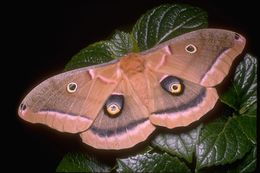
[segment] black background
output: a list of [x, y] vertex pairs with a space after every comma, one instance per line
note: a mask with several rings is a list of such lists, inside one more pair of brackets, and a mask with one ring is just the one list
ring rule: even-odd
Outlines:
[[19, 3], [15, 2], [2, 6], [3, 9], [2, 32], [4, 43], [1, 60], [2, 81], [1, 86], [5, 104], [2, 104], [2, 110], [6, 111], [2, 116], [1, 120], [2, 130], [2, 140], [5, 164], [9, 170], [17, 169], [20, 171], [36, 171], [53, 172], [64, 154], [70, 151], [84, 151], [87, 153], [91, 153], [111, 162], [112, 155], [106, 154], [102, 156], [103, 151], [97, 151], [89, 147], [82, 145], [78, 136], [74, 135], [62, 134], [41, 125], [32, 125], [21, 120], [16, 113], [19, 103], [23, 98], [33, 87], [46, 78], [58, 73], [62, 72], [65, 65], [70, 59], [75, 54], [81, 49], [94, 42], [108, 38], [115, 29], [125, 28], [125, 26], [132, 26], [140, 16], [148, 10], [163, 3], [180, 2], [200, 7], [209, 13], [209, 27], [230, 29], [242, 34], [247, 38], [247, 44], [246, 51], [259, 56], [259, 52], [257, 49], [257, 31], [259, 23], [257, 13], [257, 5], [247, 1], [228, 3], [228, 1], [214, 1], [198, 0], [194, 1], [190, 0], [180, 1], [147, 0], [143, 1], [138, 1], [118, 1], [70, 2], [66, 1], [52, 2], [36, 1]]

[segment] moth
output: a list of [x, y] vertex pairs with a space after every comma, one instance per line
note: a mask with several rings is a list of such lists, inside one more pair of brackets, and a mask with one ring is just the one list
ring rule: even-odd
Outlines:
[[117, 150], [132, 147], [146, 139], [155, 130], [156, 126], [163, 126], [171, 129], [176, 127], [187, 126], [193, 122], [198, 120], [215, 106], [218, 99], [218, 93], [214, 87], [220, 83], [228, 73], [233, 61], [243, 50], [246, 42], [244, 37], [237, 33], [231, 31], [219, 29], [202, 29], [187, 33], [160, 44], [149, 50], [138, 53], [130, 53], [122, 57], [107, 63], [85, 67], [62, 73], [52, 77], [44, 81], [37, 86], [24, 98], [19, 107], [18, 113], [21, 118], [32, 123], [41, 123], [62, 132], [75, 133], [79, 133], [83, 142], [95, 148]]

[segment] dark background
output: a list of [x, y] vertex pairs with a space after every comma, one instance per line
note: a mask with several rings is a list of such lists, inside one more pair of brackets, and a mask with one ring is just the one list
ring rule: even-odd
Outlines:
[[63, 134], [41, 125], [32, 125], [21, 120], [16, 113], [19, 103], [23, 98], [33, 87], [46, 78], [58, 73], [62, 72], [65, 65], [70, 59], [75, 54], [81, 49], [94, 42], [106, 39], [112, 34], [115, 29], [128, 28], [124, 26], [132, 26], [140, 16], [148, 10], [163, 3], [180, 2], [200, 7], [209, 13], [209, 27], [222, 28], [233, 30], [244, 35], [247, 39], [247, 43], [246, 52], [259, 56], [259, 52], [257, 49], [257, 31], [259, 23], [257, 13], [257, 5], [247, 1], [231, 3], [227, 0], [226, 1], [188, 0], [183, 1], [143, 0], [137, 1], [114, 1], [74, 2], [60, 1], [55, 3], [51, 2], [22, 2], [3, 5], [2, 15], [4, 18], [1, 23], [4, 30], [2, 32], [4, 43], [1, 60], [2, 92], [2, 97], [7, 106], [2, 106], [2, 110], [8, 111], [2, 114], [1, 124], [2, 129], [2, 140], [5, 164], [9, 170], [17, 169], [20, 171], [34, 171], [53, 172], [62, 158], [64, 154], [70, 151], [83, 151], [96, 155], [102, 159], [107, 160], [113, 164], [112, 158], [113, 153], [97, 151], [80, 143], [80, 138], [76, 135]]

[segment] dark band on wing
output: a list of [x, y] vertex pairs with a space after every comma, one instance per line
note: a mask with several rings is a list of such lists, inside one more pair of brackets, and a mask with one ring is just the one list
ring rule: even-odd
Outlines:
[[201, 103], [206, 95], [206, 88], [202, 87], [198, 95], [190, 100], [190, 101], [181, 105], [177, 107], [174, 107], [163, 110], [159, 110], [155, 112], [151, 113], [154, 114], [163, 114], [178, 112], [189, 109], [189, 108], [194, 107]]
[[128, 125], [124, 126], [120, 126], [116, 128], [110, 129], [100, 128], [93, 126], [95, 125], [91, 126], [90, 130], [94, 133], [101, 137], [109, 137], [125, 133], [128, 130], [134, 129], [136, 127], [140, 124], [141, 124], [148, 120], [148, 118], [144, 118], [134, 121], [130, 122]]
[[80, 115], [70, 112], [66, 112], [58, 110], [50, 109], [42, 109], [38, 111], [39, 113], [43, 112], [47, 112], [58, 113], [63, 114], [69, 116], [75, 116], [73, 117], [77, 116], [88, 119], [89, 120], [91, 120], [88, 116], [84, 115]]

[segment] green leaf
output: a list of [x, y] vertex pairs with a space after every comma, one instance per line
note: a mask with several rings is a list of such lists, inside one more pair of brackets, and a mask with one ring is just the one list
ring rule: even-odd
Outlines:
[[150, 10], [143, 15], [137, 22], [134, 26], [132, 32], [136, 41], [137, 39], [138, 46], [141, 51], [146, 50], [162, 42], [170, 39], [179, 35], [198, 29], [207, 27], [207, 13], [199, 8], [186, 5], [174, 4], [176, 5], [162, 5]]
[[252, 146], [256, 144], [256, 106], [257, 100], [256, 96], [257, 82], [257, 76], [256, 72], [257, 66], [257, 62], [255, 58], [248, 54], [247, 54], [242, 62], [236, 67], [235, 75], [232, 86], [221, 98], [221, 101], [225, 103], [230, 106], [236, 110], [240, 110], [237, 112], [233, 112], [233, 116], [227, 119], [225, 118], [229, 115], [223, 114], [222, 118], [219, 119], [206, 125], [202, 128], [200, 137], [196, 152], [197, 162], [197, 168], [199, 169], [204, 167], [208, 167], [214, 165], [223, 165], [228, 163], [232, 163], [237, 160], [242, 158], [251, 148]]
[[221, 98], [221, 101], [232, 107], [236, 110], [238, 110], [240, 115], [237, 118], [237, 125], [243, 132], [247, 137], [247, 138], [252, 144], [256, 144], [256, 120], [257, 98], [257, 72], [256, 74], [257, 66], [257, 60], [252, 55], [247, 54], [242, 62], [237, 66], [232, 86]]
[[114, 35], [113, 36], [110, 41], [108, 41], [109, 46], [110, 50], [111, 53], [116, 57], [120, 57], [128, 53], [132, 52], [136, 52], [138, 51], [137, 44], [132, 36], [128, 33], [120, 31], [116, 31]]
[[186, 173], [190, 172], [189, 168], [182, 162], [176, 157], [173, 157], [164, 152], [163, 154], [154, 152], [155, 153], [153, 153], [146, 152], [142, 154], [138, 154], [134, 156], [122, 159], [117, 159], [118, 169], [117, 167], [117, 172], [169, 172], [178, 173], [183, 172], [181, 173]]
[[239, 116], [234, 116], [227, 119], [223, 117], [210, 123], [206, 125], [202, 128], [197, 147], [196, 152], [197, 163], [196, 166], [198, 170], [204, 167], [209, 167], [213, 165], [217, 166], [218, 165], [222, 165], [233, 162], [238, 159], [241, 159], [250, 149], [252, 144], [248, 139], [245, 133], [242, 128], [238, 125], [241, 120]]
[[202, 125], [201, 125], [196, 128], [192, 129], [191, 131], [184, 133], [177, 134], [171, 133], [162, 133], [156, 136], [154, 140], [152, 141], [152, 145], [158, 148], [163, 151], [165, 151], [171, 154], [178, 156], [179, 158], [183, 158], [190, 163], [192, 162], [193, 157], [198, 139]]
[[234, 79], [231, 87], [220, 98], [222, 102], [228, 105], [241, 113], [242, 113], [246, 112], [251, 105], [255, 104], [257, 100], [256, 96], [257, 96], [257, 62], [256, 58], [248, 54], [247, 54], [242, 62], [237, 66]]
[[56, 171], [59, 172], [110, 172], [111, 169], [107, 166], [103, 164], [102, 164], [95, 159], [90, 157], [83, 154], [75, 153], [68, 153], [68, 154], [64, 156], [62, 160], [59, 164]]
[[244, 158], [239, 162], [237, 164], [238, 166], [228, 171], [228, 173], [243, 173], [254, 172], [256, 168], [256, 154], [257, 150], [256, 146], [254, 146], [251, 151], [247, 154], [245, 158]]
[[67, 64], [65, 68], [66, 71], [69, 70], [87, 66], [103, 63], [113, 60], [113, 55], [110, 50], [108, 43], [106, 41], [102, 41], [93, 44], [83, 49], [78, 53], [74, 56], [72, 58]]
[[134, 39], [130, 34], [120, 31], [115, 32], [115, 33], [110, 40], [97, 42], [83, 49], [78, 53], [74, 56], [72, 58], [68, 63], [65, 68], [65, 70], [69, 70], [87, 66], [99, 64], [107, 62], [120, 57], [130, 52], [138, 51], [137, 44]]
[[251, 142], [251, 143], [256, 144], [256, 105], [257, 107], [256, 102], [255, 104], [251, 106], [249, 111], [243, 114], [238, 117], [237, 116], [238, 123], [237, 121], [239, 127], [244, 133]]

